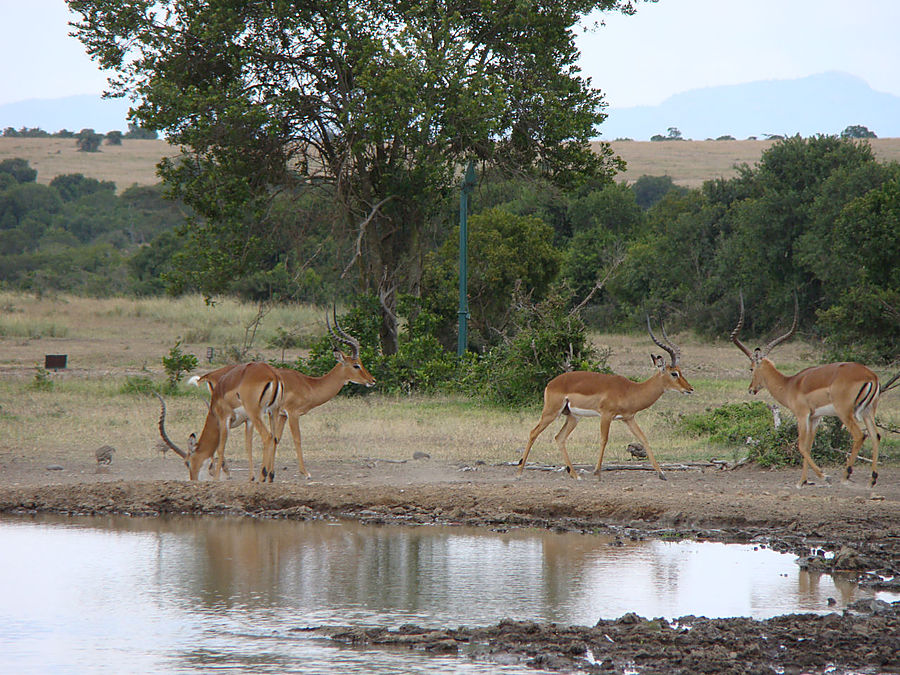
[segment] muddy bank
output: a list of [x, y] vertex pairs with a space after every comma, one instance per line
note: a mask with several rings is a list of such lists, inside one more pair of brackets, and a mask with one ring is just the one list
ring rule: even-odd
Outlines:
[[629, 672], [654, 673], [794, 673], [897, 672], [900, 668], [900, 603], [860, 601], [841, 614], [820, 615], [788, 615], [763, 621], [741, 618], [717, 619], [689, 616], [670, 622], [660, 619], [648, 619], [629, 613], [613, 621], [601, 620], [593, 627], [565, 626], [505, 620], [492, 627], [430, 630], [409, 624], [395, 631], [346, 627], [316, 631], [347, 644], [418, 649], [433, 653], [457, 653], [465, 657], [503, 664], [518, 663], [545, 670], [596, 673]]

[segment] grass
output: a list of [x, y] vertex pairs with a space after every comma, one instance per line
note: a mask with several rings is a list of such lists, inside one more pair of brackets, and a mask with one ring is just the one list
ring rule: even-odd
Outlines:
[[[26, 159], [38, 173], [37, 182], [47, 184], [57, 175], [77, 173], [100, 180], [114, 181], [120, 191], [132, 185], [152, 185], [160, 182], [154, 167], [162, 157], [176, 155], [178, 151], [163, 140], [124, 140], [121, 146], [102, 145], [100, 153], [78, 153], [74, 139], [47, 138], [43, 139], [0, 137], [0, 159], [19, 157]], [[775, 141], [664, 141], [660, 142], [614, 141], [611, 146], [627, 163], [627, 169], [616, 178], [634, 183], [642, 175], [670, 175], [676, 184], [692, 188], [700, 186], [703, 181], [720, 177], [730, 178], [736, 175], [735, 166], [744, 163], [752, 166]], [[900, 161], [900, 139], [870, 139], [872, 147], [879, 161]]]
[[[36, 298], [24, 294], [0, 293], [0, 307], [27, 324], [40, 325], [52, 316], [65, 335], [34, 337], [0, 336], [0, 454], [38, 455], [50, 462], [85, 456], [104, 443], [116, 446], [120, 458], [150, 459], [157, 453], [159, 403], [149, 395], [121, 393], [128, 378], [139, 376], [162, 382], [165, 378], [161, 360], [177, 337], [201, 326], [217, 339], [238, 341], [257, 308], [229, 301], [207, 308], [200, 297], [143, 300], [78, 298], [66, 296]], [[338, 397], [303, 418], [304, 456], [312, 461], [325, 457], [409, 459], [416, 450], [426, 452], [437, 460], [498, 462], [516, 460], [540, 414], [540, 397], [530, 406], [512, 410], [490, 407], [461, 396], [389, 396], [376, 393], [362, 397]], [[672, 336], [682, 349], [684, 373], [696, 390], [690, 397], [667, 392], [654, 406], [636, 416], [661, 462], [672, 462], [716, 458], [731, 460], [744, 456], [744, 448], [711, 445], [706, 438], [682, 433], [677, 427], [678, 417], [726, 404], [758, 400], [772, 402], [766, 392], [755, 398], [747, 395], [747, 359], [727, 340], [707, 342], [686, 333]], [[595, 334], [594, 343], [612, 348], [611, 367], [623, 375], [645, 380], [652, 372], [649, 355], [652, 346], [646, 335]], [[203, 425], [207, 405], [199, 390], [184, 388], [184, 395], [169, 398], [168, 430], [178, 444]], [[299, 306], [274, 310], [263, 319], [262, 335], [295, 325], [316, 335], [325, 331], [319, 308]], [[583, 419], [568, 441], [573, 463], [591, 465], [596, 462], [600, 436], [597, 419]], [[814, 363], [812, 346], [796, 341], [780, 346], [774, 356], [788, 373]], [[532, 449], [531, 461], [560, 465], [561, 459], [552, 439], [562, 422], [548, 427]], [[629, 462], [625, 448], [632, 438], [626, 427], [617, 421], [612, 427], [605, 462]], [[44, 353], [69, 353], [69, 369], [47, 375], [52, 387], [37, 386]], [[878, 417], [895, 425], [900, 423], [900, 397], [893, 391], [883, 398]], [[243, 457], [241, 433], [229, 443], [231, 457]], [[892, 438], [883, 445], [885, 459], [896, 456], [900, 443]], [[205, 344], [184, 345], [205, 363]], [[286, 463], [294, 456], [290, 441], [278, 453]], [[260, 348], [263, 358], [281, 358], [280, 350]]]

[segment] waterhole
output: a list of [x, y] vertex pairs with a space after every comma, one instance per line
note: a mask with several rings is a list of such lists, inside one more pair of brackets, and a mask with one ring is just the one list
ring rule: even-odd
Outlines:
[[354, 650], [297, 630], [311, 626], [350, 625], [397, 627], [408, 622], [435, 628], [494, 624], [504, 618], [586, 625], [632, 612], [647, 617], [676, 618], [683, 615], [769, 617], [786, 613], [835, 611], [865, 596], [893, 600], [898, 597], [861, 589], [850, 581], [800, 570], [792, 556], [753, 546], [694, 542], [620, 541], [609, 537], [524, 530], [500, 534], [466, 528], [369, 526], [347, 523], [260, 521], [245, 519], [0, 517], [0, 651], [6, 672], [206, 672], [213, 670], [253, 673], [455, 673], [536, 672], [523, 666], [501, 666], [407, 651]]

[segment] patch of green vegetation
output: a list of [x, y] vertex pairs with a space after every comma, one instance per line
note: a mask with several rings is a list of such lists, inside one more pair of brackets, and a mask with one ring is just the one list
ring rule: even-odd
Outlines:
[[[708, 436], [712, 442], [724, 445], [742, 445], [747, 447], [749, 459], [764, 467], [776, 467], [800, 464], [802, 458], [797, 449], [798, 432], [796, 420], [792, 418], [782, 422], [778, 429], [774, 426], [772, 413], [764, 403], [757, 401], [750, 403], [730, 404], [711, 409], [699, 414], [686, 415], [678, 422], [684, 431], [700, 436]], [[820, 423], [810, 454], [817, 463], [829, 464], [842, 461], [850, 447], [850, 435], [837, 418], [829, 416]]]

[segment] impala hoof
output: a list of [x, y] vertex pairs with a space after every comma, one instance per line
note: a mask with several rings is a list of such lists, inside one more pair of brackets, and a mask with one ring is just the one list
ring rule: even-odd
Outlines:
[[870, 483], [870, 487], [874, 487], [877, 482], [878, 477], [878, 473], [874, 471], [873, 470], [871, 477]]
[[664, 473], [660, 471], [657, 475], [660, 480], [666, 481], [667, 479]]

